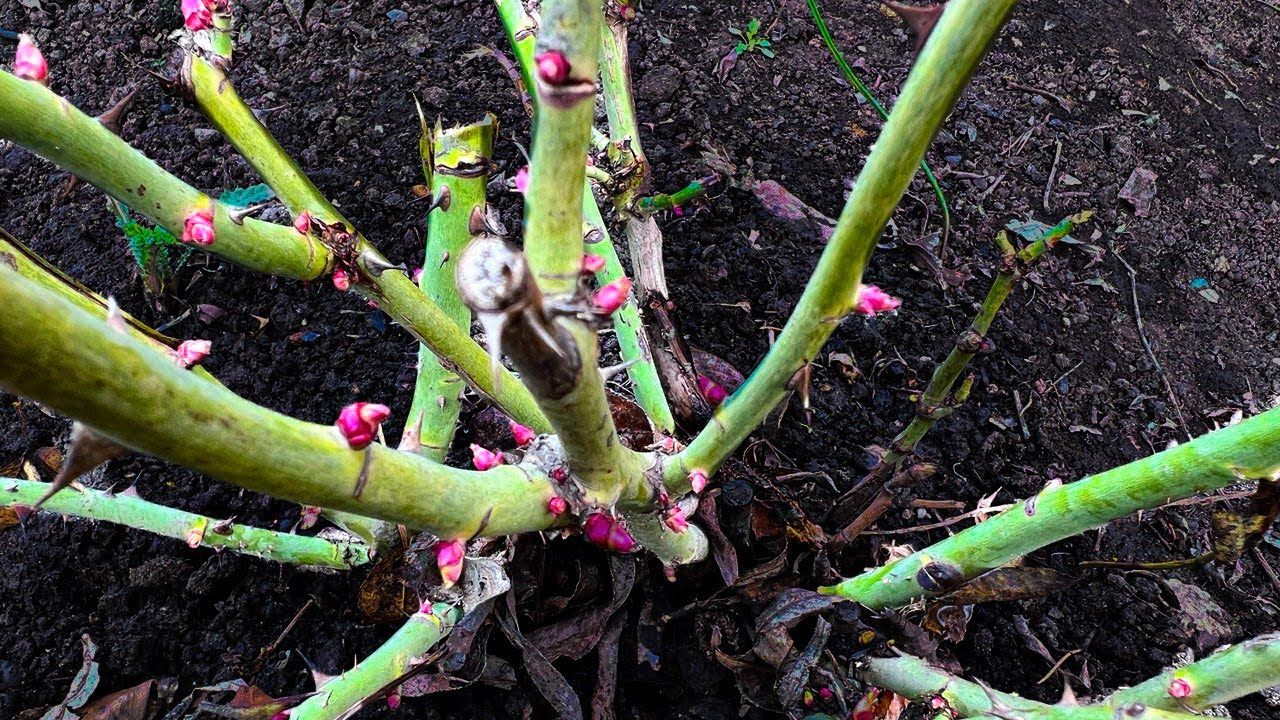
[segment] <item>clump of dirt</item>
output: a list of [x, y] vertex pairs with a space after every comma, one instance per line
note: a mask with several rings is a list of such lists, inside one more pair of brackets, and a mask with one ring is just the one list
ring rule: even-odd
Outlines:
[[[992, 236], [1012, 219], [1047, 221], [1090, 207], [1096, 220], [1047, 258], [1011, 300], [991, 333], [999, 349], [979, 362], [972, 398], [928, 436], [922, 450], [944, 470], [917, 491], [921, 498], [1000, 503], [1145, 455], [1274, 404], [1280, 392], [1280, 263], [1270, 241], [1280, 232], [1275, 47], [1280, 38], [1266, 4], [1131, 2], [1120, 8], [1070, 1], [1020, 7], [929, 152], [955, 214], [946, 250], [935, 244], [939, 213], [927, 185], [918, 177], [872, 263], [868, 278], [906, 299], [900, 313], [842, 324], [814, 367], [811, 420], [794, 407], [763, 429], [721, 477], [720, 521], [746, 576], [780, 557], [809, 587], [830, 577], [808, 549], [769, 535], [766, 521], [799, 509], [816, 523], [866, 469], [869, 446], [886, 443], [912, 415], [912, 398], [972, 315], [997, 262]], [[214, 555], [118, 527], [45, 517], [0, 535], [0, 717], [59, 702], [79, 665], [82, 633], [98, 642], [104, 688], [120, 689], [154, 677], [177, 676], [182, 691], [256, 671], [256, 683], [276, 696], [312, 689], [307, 664], [334, 673], [375, 648], [392, 630], [362, 618], [353, 599], [366, 573], [319, 575], [226, 554]], [[425, 205], [409, 191], [418, 181], [416, 94], [428, 114], [459, 122], [495, 111], [502, 123], [499, 165], [518, 167], [529, 124], [502, 67], [472, 50], [506, 43], [488, 3], [323, 3], [250, 0], [239, 4], [244, 30], [234, 78], [238, 89], [319, 185], [392, 259], [421, 259]], [[323, 423], [350, 400], [407, 398], [414, 378], [415, 344], [383, 316], [323, 283], [303, 284], [254, 275], [198, 253], [179, 270], [164, 298], [148, 298], [100, 193], [83, 187], [59, 199], [67, 176], [20, 149], [0, 145], [0, 225], [79, 279], [170, 334], [214, 341], [208, 368], [232, 390], [276, 410]], [[732, 2], [649, 4], [630, 34], [640, 117], [657, 190], [673, 190], [706, 173], [702, 152], [710, 147], [834, 217], [881, 124], [842, 79], [801, 4]], [[1193, 653], [1276, 629], [1280, 593], [1258, 560], [1280, 558], [1266, 545], [1231, 568], [1182, 569], [1165, 581], [1119, 572], [1097, 572], [1052, 598], [977, 606], [964, 640], [941, 647], [973, 676], [1039, 700], [1057, 699], [1068, 673], [1078, 693], [1095, 695], [1142, 679]], [[259, 179], [198, 114], [164, 91], [144, 70], [168, 55], [178, 4], [82, 1], [9, 4], [0, 9], [0, 29], [34, 32], [50, 61], [54, 89], [88, 112], [100, 112], [132, 86], [140, 90], [122, 135], [174, 173], [207, 190], [249, 186]], [[769, 215], [748, 191], [719, 190], [695, 212], [664, 219], [666, 265], [680, 327], [690, 342], [748, 371], [786, 320], [822, 247], [818, 236]], [[668, 585], [643, 566], [622, 634], [616, 707], [625, 716], [733, 717], [747, 698], [712, 648], [742, 649], [765, 595], [758, 585], [729, 591], [710, 562]], [[1145, 513], [1036, 553], [1033, 562], [1070, 571], [1085, 558], [1170, 559], [1202, 552], [1208, 544], [1208, 510], [1193, 506]], [[94, 483], [132, 482], [149, 499], [269, 527], [292, 528], [299, 510], [151, 459], [132, 457], [112, 462]], [[889, 105], [909, 68], [915, 42], [898, 22], [866, 5], [831, 0], [824, 9], [851, 62]], [[551, 711], [523, 674], [518, 682], [406, 700], [400, 716], [545, 716]], [[830, 569], [847, 576], [880, 561], [893, 545], [925, 546], [950, 530], [911, 531], [949, 515], [924, 509], [892, 512]], [[65, 441], [69, 423], [6, 395], [0, 413], [0, 469]], [[551, 578], [594, 578], [567, 600], [569, 612], [608, 592], [604, 559], [589, 552], [548, 576], [524, 578], [521, 622], [531, 628], [555, 618]], [[777, 57], [747, 53], [722, 81], [716, 68], [735, 40], [726, 29], [759, 17]], [[559, 663], [586, 703], [595, 683], [596, 661]], [[1255, 720], [1276, 714], [1260, 697], [1233, 704], [1234, 717]], [[926, 247], [962, 285], [944, 286], [916, 245]], [[1154, 176], [1153, 195], [1125, 190], [1136, 170]], [[520, 666], [520, 657], [496, 635], [489, 651]], [[306, 604], [311, 605], [268, 657], [259, 657]], [[1210, 631], [1186, 619], [1207, 612], [1225, 618]], [[226, 310], [218, 319], [202, 320], [201, 303]], [[1171, 596], [1173, 581], [1204, 592]]]

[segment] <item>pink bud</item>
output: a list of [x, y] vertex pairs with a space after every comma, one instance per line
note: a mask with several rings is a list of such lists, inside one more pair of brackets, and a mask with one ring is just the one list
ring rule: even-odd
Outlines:
[[465, 551], [465, 542], [461, 539], [448, 541], [442, 540], [436, 546], [437, 563], [443, 583], [443, 587], [448, 588], [453, 586], [461, 576], [463, 567]]
[[682, 509], [678, 506], [672, 506], [666, 513], [664, 517], [664, 522], [669, 529], [674, 533], [682, 533], [687, 530], [689, 526], [685, 515]]
[[199, 363], [211, 353], [211, 342], [207, 340], [185, 340], [173, 352], [175, 364], [182, 368], [189, 368]]
[[598, 314], [610, 315], [625, 303], [632, 287], [632, 283], [629, 278], [623, 277], [597, 289], [591, 298]]
[[340, 268], [333, 271], [332, 282], [335, 288], [340, 291], [347, 291], [350, 287], [350, 275], [344, 270]]
[[411, 277], [412, 281], [416, 284], [420, 283], [423, 272], [423, 268], [414, 268], [412, 272]]
[[558, 496], [554, 496], [548, 500], [547, 507], [549, 513], [557, 516], [566, 512], [568, 508], [567, 502], [562, 498]]
[[553, 479], [558, 483], [564, 483], [568, 478], [568, 472], [563, 466], [558, 466], [553, 468], [550, 474]]
[[689, 474], [689, 480], [694, 493], [701, 493], [705, 488], [708, 482], [708, 477], [705, 471], [696, 469]]
[[525, 194], [529, 187], [529, 183], [530, 171], [527, 165], [518, 170], [514, 177], [513, 184], [515, 191], [521, 194]]
[[299, 525], [301, 529], [309, 529], [315, 525], [319, 519], [321, 514], [321, 508], [317, 506], [302, 506]]
[[212, 209], [206, 207], [191, 212], [185, 219], [183, 233], [181, 239], [182, 243], [204, 246], [213, 245], [215, 238]]
[[897, 309], [901, 304], [901, 300], [893, 297], [881, 290], [877, 285], [865, 285], [860, 288], [854, 308], [854, 312], [868, 316], [873, 316], [878, 313], [891, 311]]
[[185, 27], [194, 32], [201, 31], [212, 27], [213, 19], [210, 5], [204, 0], [181, 0], [181, 11], [184, 17]]
[[562, 85], [569, 79], [570, 69], [570, 63], [562, 52], [554, 50], [550, 50], [539, 55], [535, 61], [539, 79], [548, 84], [554, 86]]
[[1180, 678], [1176, 678], [1170, 682], [1167, 692], [1170, 696], [1177, 699], [1184, 699], [1190, 696], [1193, 691], [1192, 685], [1186, 679]]
[[585, 274], [595, 274], [603, 270], [606, 264], [606, 260], [603, 256], [591, 254], [583, 254], [581, 270]]
[[473, 457], [472, 463], [477, 470], [484, 471], [488, 470], [503, 464], [504, 460], [501, 454], [487, 449], [477, 444], [472, 443], [470, 447]]
[[657, 443], [657, 447], [665, 453], [676, 453], [683, 449], [684, 445], [670, 435], [663, 434], [661, 440]]
[[834, 694], [832, 690], [828, 687], [824, 687], [819, 690], [819, 695], [823, 701], [830, 701]]
[[390, 416], [390, 409], [385, 405], [362, 402], [358, 402], [346, 406], [341, 412], [336, 422], [337, 427], [346, 440], [350, 448], [354, 450], [360, 450], [369, 446], [377, 435], [379, 425]]
[[705, 401], [714, 408], [719, 406], [728, 396], [728, 392], [721, 386], [706, 376], [698, 375], [697, 380], [699, 391]]
[[529, 428], [513, 420], [508, 423], [517, 445], [522, 446], [529, 444], [537, 437], [537, 433]]
[[293, 223], [296, 230], [300, 233], [306, 235], [310, 233], [311, 225], [311, 216], [309, 212], [304, 210], [296, 215]]
[[583, 528], [585, 535], [590, 542], [599, 546], [613, 551], [625, 553], [632, 551], [635, 547], [635, 540], [620, 521], [605, 512], [598, 512], [589, 516], [584, 523]]
[[401, 695], [398, 689], [391, 692], [386, 698], [386, 702], [389, 709], [393, 711], [397, 709], [401, 703]]
[[46, 84], [48, 72], [48, 65], [43, 55], [29, 34], [20, 34], [13, 67], [13, 74], [21, 79], [33, 81], [42, 84]]

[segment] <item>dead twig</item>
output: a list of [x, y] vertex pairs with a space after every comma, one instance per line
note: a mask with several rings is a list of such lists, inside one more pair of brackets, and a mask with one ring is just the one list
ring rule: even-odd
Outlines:
[[1146, 352], [1163, 381], [1166, 391], [1178, 417], [1180, 425], [1188, 440], [1194, 439], [1186, 423], [1181, 404], [1173, 390], [1169, 376], [1153, 351], [1152, 346], [1147, 336], [1142, 318], [1136, 287], [1136, 270], [1118, 252], [1113, 243], [1109, 243], [1111, 252], [1128, 272], [1136, 326], [1142, 343]]

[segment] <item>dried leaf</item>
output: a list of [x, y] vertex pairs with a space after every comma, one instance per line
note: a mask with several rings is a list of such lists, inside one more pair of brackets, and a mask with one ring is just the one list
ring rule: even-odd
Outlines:
[[580, 700], [567, 681], [540, 650], [522, 635], [515, 621], [515, 600], [513, 592], [506, 595], [505, 612], [499, 612], [496, 616], [500, 627], [510, 642], [522, 651], [524, 669], [537, 689], [563, 720], [583, 720], [583, 713]]
[[641, 407], [632, 400], [621, 395], [611, 392], [606, 392], [611, 414], [614, 419], [619, 436], [624, 445], [631, 447], [643, 447], [653, 442], [653, 432], [647, 416]]
[[1146, 168], [1136, 167], [1118, 194], [1120, 198], [1130, 203], [1134, 208], [1134, 213], [1139, 217], [1145, 217], [1149, 215], [1152, 202], [1157, 192], [1156, 182], [1157, 174]]
[[940, 598], [940, 602], [951, 605], [971, 605], [985, 602], [1018, 600], [1041, 597], [1059, 592], [1075, 583], [1079, 579], [1048, 568], [1024, 567], [1005, 567], [995, 569], [971, 580], [958, 589]]
[[626, 618], [625, 610], [612, 618], [598, 648], [597, 679], [591, 703], [592, 716], [593, 720], [615, 720], [614, 704], [617, 684], [618, 657], [620, 637]]
[[957, 643], [963, 640], [967, 631], [967, 624], [972, 614], [972, 606], [941, 603], [933, 603], [928, 606], [922, 624], [925, 630], [938, 635], [943, 635], [952, 642]]
[[736, 549], [723, 531], [719, 522], [716, 496], [709, 495], [701, 500], [696, 515], [709, 540], [713, 557], [726, 586], [732, 586], [739, 578], [739, 566]]
[[88, 704], [78, 713], [81, 720], [148, 720], [159, 710], [158, 703], [154, 702], [158, 683], [154, 680], [149, 680], [141, 684], [107, 695]]
[[636, 566], [633, 558], [615, 555], [610, 557], [610, 566], [612, 581], [612, 597], [607, 605], [590, 609], [559, 622], [536, 629], [528, 634], [528, 642], [539, 650], [551, 662], [566, 657], [577, 660], [584, 656], [597, 646], [606, 629], [608, 621], [627, 600], [635, 581]]
[[823, 612], [832, 607], [840, 600], [836, 597], [801, 588], [788, 588], [781, 593], [770, 607], [756, 619], [756, 632], [762, 634], [776, 628], [789, 629], [810, 616]]
[[82, 665], [73, 680], [64, 701], [46, 712], [41, 720], [75, 720], [79, 716], [72, 711], [82, 707], [92, 695], [100, 680], [99, 666], [95, 659], [97, 648], [87, 633], [81, 636], [82, 648]]
[[488, 631], [483, 629], [495, 603], [491, 599], [465, 615], [454, 627], [444, 645], [443, 653], [436, 664], [440, 672], [413, 676], [401, 684], [397, 691], [404, 697], [416, 697], [464, 687], [480, 679], [488, 667], [487, 649]]
[[405, 550], [397, 545], [394, 549], [385, 555], [376, 563], [360, 586], [357, 596], [357, 604], [360, 611], [366, 618], [374, 622], [385, 623], [399, 623], [418, 610], [417, 595], [408, 591], [403, 580], [403, 573], [406, 562]]
[[279, 698], [273, 698], [257, 687], [249, 684], [243, 680], [235, 680], [229, 685], [224, 683], [217, 688], [225, 690], [234, 690], [234, 696], [225, 705], [208, 701], [201, 701], [198, 707], [200, 712], [231, 720], [271, 720], [283, 711], [291, 709], [316, 693], [309, 693]]
[[804, 222], [817, 232], [824, 241], [830, 239], [834, 229], [835, 221], [805, 203], [778, 182], [771, 180], [752, 183], [749, 188], [770, 214], [785, 220]]
[[817, 662], [830, 636], [831, 624], [819, 616], [812, 635], [804, 650], [786, 662], [780, 670], [779, 676], [775, 687], [778, 698], [783, 707], [790, 710], [798, 707], [803, 690], [808, 683], [810, 671]]

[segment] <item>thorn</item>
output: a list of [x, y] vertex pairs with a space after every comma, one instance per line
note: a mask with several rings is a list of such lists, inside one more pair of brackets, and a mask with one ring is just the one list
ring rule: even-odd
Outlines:
[[883, 5], [907, 22], [917, 39], [917, 52], [923, 47], [942, 13], [945, 8], [945, 3], [923, 6], [908, 5], [892, 0], [883, 0]]
[[228, 217], [235, 225], [244, 225], [244, 219], [250, 215], [268, 207], [273, 203], [267, 202], [242, 208], [228, 208]]
[[627, 361], [610, 366], [600, 368], [599, 371], [603, 381], [607, 382], [620, 373], [635, 365], [639, 360], [639, 358], [633, 358]]
[[61, 490], [72, 484], [77, 479], [105, 462], [122, 456], [128, 453], [128, 449], [100, 435], [81, 423], [75, 422], [72, 428], [67, 457], [49, 489], [35, 504], [37, 508]]
[[557, 356], [566, 361], [570, 361], [571, 359], [545, 326], [542, 320], [531, 306], [526, 306], [523, 311], [527, 323], [535, 332], [541, 341], [543, 342], [555, 352]]
[[800, 369], [795, 372], [789, 382], [788, 387], [798, 392], [801, 398], [801, 404], [805, 417], [805, 421], [808, 425], [812, 423], [812, 418], [810, 398], [810, 383], [811, 375], [810, 364], [806, 362]]
[[97, 120], [106, 128], [116, 135], [120, 134], [124, 117], [138, 92], [137, 87], [130, 89], [126, 95], [109, 109], [97, 116]]
[[494, 385], [494, 394], [500, 392], [501, 371], [502, 367], [501, 360], [501, 337], [508, 317], [506, 312], [477, 312], [477, 318], [484, 332], [490, 357], [490, 369]]
[[406, 276], [410, 275], [410, 269], [403, 263], [397, 264], [393, 264], [376, 253], [372, 251], [365, 251], [361, 259], [370, 276], [375, 277], [379, 277], [388, 270], [398, 270], [406, 274]]
[[451, 205], [451, 197], [452, 193], [448, 185], [443, 185], [440, 189], [439, 193], [433, 199], [430, 205], [427, 209], [427, 214], [438, 208], [443, 212], [447, 212]]

